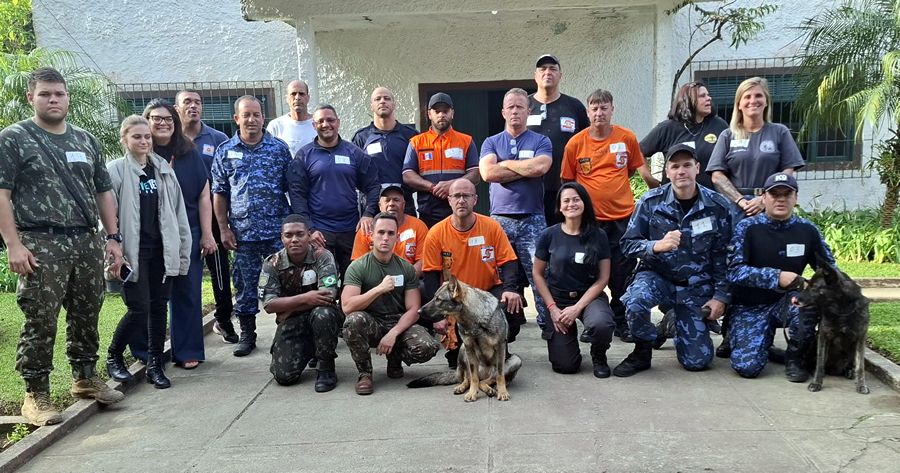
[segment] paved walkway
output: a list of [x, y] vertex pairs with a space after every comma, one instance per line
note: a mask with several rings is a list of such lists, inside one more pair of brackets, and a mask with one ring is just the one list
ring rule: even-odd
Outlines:
[[[193, 372], [169, 367], [173, 388], [159, 391], [144, 383], [129, 393], [127, 400], [100, 413], [22, 468], [22, 472], [121, 471], [205, 472], [425, 472], [448, 471], [482, 472], [717, 471], [789, 472], [824, 471], [894, 472], [900, 461], [900, 395], [870, 377], [871, 395], [857, 395], [850, 380], [828, 377], [823, 392], [809, 393], [805, 384], [788, 384], [779, 365], [769, 366], [757, 380], [743, 380], [733, 373], [725, 360], [716, 360], [711, 370], [692, 374], [678, 367], [671, 342], [654, 354], [653, 368], [632, 378], [594, 379], [587, 358], [581, 374], [565, 376], [552, 373], [546, 360], [546, 349], [533, 322], [523, 328], [523, 336], [511, 347], [526, 363], [510, 388], [511, 400], [504, 403], [484, 398], [467, 404], [448, 387], [409, 390], [403, 385], [410, 379], [443, 368], [441, 353], [429, 364], [406, 368], [405, 380], [388, 380], [384, 374], [384, 359], [376, 357], [376, 394], [364, 398], [354, 394], [355, 370], [342, 340], [337, 362], [340, 384], [332, 393], [318, 394], [313, 391], [314, 372], [305, 373], [300, 385], [282, 388], [273, 382], [268, 371], [268, 342], [275, 330], [271, 316], [260, 316], [260, 348], [249, 357], [236, 359], [218, 337], [207, 337], [207, 362]], [[610, 351], [611, 363], [619, 362], [631, 349], [617, 340]]]

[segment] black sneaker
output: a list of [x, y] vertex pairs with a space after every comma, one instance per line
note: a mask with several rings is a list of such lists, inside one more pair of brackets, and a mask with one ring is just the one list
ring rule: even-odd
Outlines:
[[221, 323], [218, 320], [214, 322], [213, 328], [213, 332], [221, 336], [222, 336], [224, 342], [232, 344], [239, 342], [239, 337], [236, 332], [233, 325], [232, 321], [230, 319], [225, 322]]

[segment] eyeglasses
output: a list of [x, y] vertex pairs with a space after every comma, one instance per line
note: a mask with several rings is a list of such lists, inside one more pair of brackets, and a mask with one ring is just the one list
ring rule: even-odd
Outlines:
[[458, 194], [452, 194], [448, 196], [451, 199], [457, 201], [469, 201], [473, 200], [476, 196], [476, 194], [460, 193], [456, 193]]
[[513, 158], [517, 156], [518, 155], [517, 142], [515, 138], [511, 138], [509, 142], [510, 150], [509, 148], [510, 157]]
[[156, 124], [164, 123], [171, 124], [175, 121], [173, 116], [166, 116], [150, 115], [149, 117], [150, 121]]

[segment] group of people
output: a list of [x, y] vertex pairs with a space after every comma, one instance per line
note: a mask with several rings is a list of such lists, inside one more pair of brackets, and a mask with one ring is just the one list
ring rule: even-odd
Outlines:
[[[159, 388], [170, 387], [162, 354], [168, 311], [174, 364], [191, 370], [203, 361], [200, 291], [204, 260], [212, 278], [216, 303], [214, 331], [235, 345], [234, 356], [248, 356], [256, 347], [256, 318], [260, 304], [277, 319], [270, 370], [279, 385], [295, 384], [306, 367], [317, 368], [316, 392], [328, 392], [336, 387], [335, 362], [338, 337], [342, 336], [358, 369], [357, 394], [374, 392], [371, 347], [387, 358], [387, 377], [403, 377], [403, 365], [431, 360], [443, 344], [450, 368], [456, 366], [461, 341], [452, 318], [432, 325], [418, 321], [418, 310], [450, 276], [495, 296], [508, 321], [508, 342], [514, 342], [524, 322], [524, 287], [530, 284], [553, 371], [575, 374], [583, 362], [578, 340], [589, 343], [594, 376], [630, 376], [650, 367], [656, 328], [649, 320], [652, 307], [674, 311], [678, 360], [688, 371], [707, 369], [715, 353], [728, 358], [740, 376], [755, 377], [763, 369], [776, 327], [790, 329], [785, 371], [792, 382], [806, 380], [799, 354], [808, 346], [814, 325], [791, 300], [802, 283], [801, 272], [819, 257], [835, 262], [816, 227], [792, 214], [798, 188], [792, 173], [804, 163], [787, 127], [773, 123], [766, 80], [751, 78], [738, 86], [731, 125], [715, 115], [707, 88], [695, 81], [680, 88], [667, 119], [640, 142], [632, 131], [613, 123], [613, 94], [601, 89], [589, 94], [585, 104], [560, 92], [561, 66], [555, 55], [541, 55], [535, 64], [536, 93], [511, 88], [502, 99], [503, 130], [477, 147], [471, 136], [453, 129], [454, 104], [449, 94], [437, 93], [427, 103], [429, 127], [422, 133], [396, 120], [394, 95], [384, 86], [371, 92], [372, 123], [343, 140], [337, 110], [324, 103], [309, 113], [309, 90], [301, 80], [287, 85], [289, 113], [266, 124], [261, 102], [254, 96], [239, 97], [234, 104], [235, 135], [230, 138], [202, 123], [202, 95], [192, 90], [179, 91], [173, 104], [154, 99], [140, 115], [127, 116], [119, 128], [125, 156], [103, 165], [97, 140], [64, 120], [69, 102], [64, 79], [52, 68], [32, 72], [28, 95], [36, 115], [0, 132], [0, 231], [8, 247], [10, 268], [19, 274], [18, 301], [26, 319], [16, 361], [27, 391], [22, 414], [39, 426], [61, 420], [49, 401], [50, 360], [60, 304], [68, 309], [69, 360], [75, 377], [72, 394], [111, 403], [123, 397], [96, 378], [97, 314], [103, 299], [103, 264], [109, 280], [120, 280], [127, 309], [108, 348], [107, 372], [118, 381], [131, 379], [123, 357], [126, 347], [147, 364], [147, 381]], [[636, 346], [627, 358], [611, 370], [606, 355], [614, 334]], [[708, 325], [727, 314], [725, 343], [713, 351]], [[663, 183], [653, 178], [643, 156], [665, 153]], [[478, 182], [489, 186], [490, 217], [475, 212]], [[629, 180], [636, 171], [651, 189], [636, 206]], [[103, 223], [104, 251], [95, 223]], [[575, 319], [582, 319], [584, 330], [579, 338]]]

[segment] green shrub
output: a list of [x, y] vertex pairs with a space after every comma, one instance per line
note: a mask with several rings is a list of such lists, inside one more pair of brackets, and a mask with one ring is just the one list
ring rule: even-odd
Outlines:
[[798, 214], [814, 222], [821, 230], [825, 239], [833, 251], [835, 258], [842, 261], [884, 263], [900, 263], [900, 222], [896, 222], [892, 227], [885, 229], [879, 228], [879, 215], [877, 210], [867, 209], [868, 210], [848, 211], [824, 210], [809, 213], [798, 209]]
[[0, 250], [0, 292], [14, 292], [17, 284], [17, 274], [11, 271], [8, 263], [7, 252], [4, 250]]

